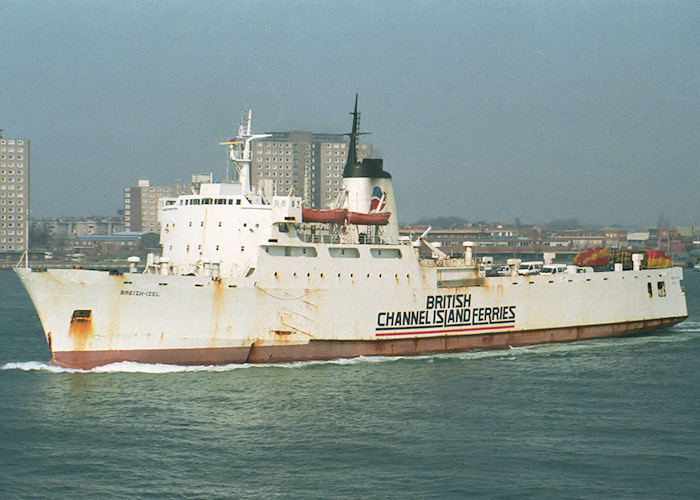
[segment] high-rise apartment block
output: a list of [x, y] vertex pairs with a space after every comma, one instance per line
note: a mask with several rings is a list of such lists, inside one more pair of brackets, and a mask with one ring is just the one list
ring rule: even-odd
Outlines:
[[193, 189], [197, 190], [201, 182], [211, 182], [211, 175], [192, 175], [192, 180], [188, 182], [178, 181], [170, 186], [151, 186], [149, 179], [139, 179], [136, 186], [124, 187], [124, 226], [126, 231], [159, 233], [161, 229], [157, 219], [158, 205], [158, 200], [163, 197], [171, 197], [191, 193]]
[[[273, 192], [277, 194], [287, 194], [291, 192], [305, 200], [306, 206], [312, 208], [327, 208], [337, 197], [342, 187], [342, 176], [348, 145], [346, 136], [337, 134], [321, 134], [299, 131], [271, 133], [271, 137], [255, 141], [252, 148], [251, 186], [255, 187], [267, 180], [271, 180]], [[357, 154], [359, 159], [371, 157], [371, 144], [359, 144]]]
[[27, 247], [28, 243], [30, 154], [29, 139], [4, 139], [0, 134], [0, 253], [22, 253]]
[[149, 179], [139, 179], [136, 186], [124, 187], [124, 219], [126, 231], [136, 231], [159, 232], [160, 228], [157, 219], [158, 200], [162, 197], [167, 197], [172, 196], [172, 186], [151, 186]]

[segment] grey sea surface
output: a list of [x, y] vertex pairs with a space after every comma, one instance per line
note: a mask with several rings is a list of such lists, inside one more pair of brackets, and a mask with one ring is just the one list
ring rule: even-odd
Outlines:
[[700, 498], [700, 274], [686, 269], [684, 281], [690, 316], [683, 324], [648, 335], [494, 351], [402, 358], [371, 358], [258, 366], [186, 367], [121, 363], [89, 371], [66, 370], [48, 364], [49, 354], [37, 315], [13, 271], [0, 272], [0, 498], [677, 498]]

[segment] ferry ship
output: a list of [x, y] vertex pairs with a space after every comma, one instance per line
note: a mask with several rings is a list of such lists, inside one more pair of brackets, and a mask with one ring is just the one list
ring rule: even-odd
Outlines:
[[[77, 269], [33, 269], [21, 266], [15, 269], [39, 314], [54, 364], [82, 369], [123, 361], [188, 365], [285, 362], [369, 356], [402, 356], [496, 348], [636, 334], [682, 322], [688, 315], [680, 268], [644, 269], [639, 258], [629, 270], [620, 264], [605, 272], [577, 272], [575, 265], [558, 274], [519, 274], [517, 260], [508, 261], [512, 272], [492, 277], [482, 273], [468, 241], [460, 258], [449, 258], [422, 235], [415, 240], [400, 236], [392, 180], [381, 159], [359, 159], [356, 153], [359, 119], [356, 96], [341, 195], [328, 210], [310, 209], [299, 196], [274, 194], [250, 185], [251, 142], [267, 136], [251, 132], [251, 111], [245, 113], [235, 139], [223, 143], [237, 174], [232, 182], [202, 184], [197, 193], [159, 200], [162, 255], [149, 255], [142, 269], [133, 257], [130, 272]], [[420, 258], [417, 248], [424, 243], [432, 249], [433, 258]]]

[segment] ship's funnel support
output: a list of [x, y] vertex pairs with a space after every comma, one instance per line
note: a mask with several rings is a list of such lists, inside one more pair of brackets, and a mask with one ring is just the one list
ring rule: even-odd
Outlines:
[[359, 131], [360, 117], [358, 110], [358, 98], [357, 94], [353, 114], [353, 122], [346, 162], [343, 172], [343, 183], [346, 193], [346, 199], [343, 207], [350, 212], [356, 212], [362, 214], [390, 213], [388, 221], [382, 230], [382, 239], [387, 242], [398, 243], [398, 223], [391, 175], [383, 169], [383, 160], [368, 158], [359, 161], [357, 153], [357, 140], [359, 136], [364, 134]]

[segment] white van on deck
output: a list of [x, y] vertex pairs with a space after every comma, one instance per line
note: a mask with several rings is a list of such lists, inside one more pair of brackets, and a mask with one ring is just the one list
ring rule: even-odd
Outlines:
[[540, 271], [540, 275], [547, 275], [562, 274], [567, 271], [567, 266], [564, 264], [547, 264], [549, 265], [544, 265]]
[[523, 262], [519, 265], [518, 270], [518, 274], [523, 275], [531, 275], [538, 274], [542, 268], [544, 264], [542, 261], [531, 261], [529, 262]]

